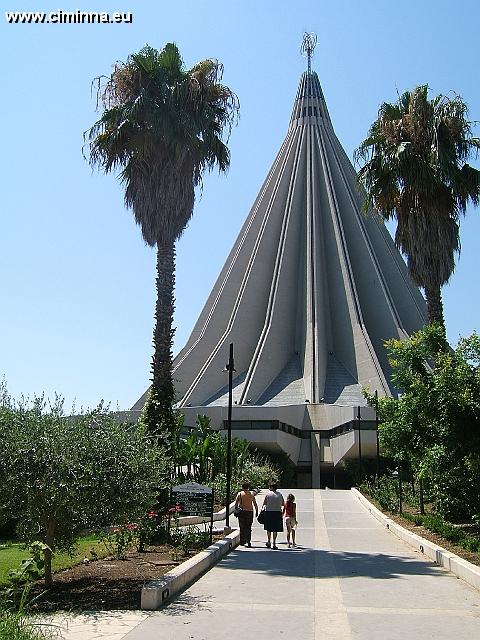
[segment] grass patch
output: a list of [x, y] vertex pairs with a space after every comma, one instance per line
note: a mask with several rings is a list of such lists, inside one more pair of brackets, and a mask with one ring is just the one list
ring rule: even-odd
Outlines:
[[[72, 556], [66, 553], [54, 553], [52, 565], [53, 571], [57, 571], [69, 568], [82, 562], [85, 557], [92, 559], [91, 551], [93, 550], [99, 559], [106, 557], [108, 553], [104, 546], [94, 534], [80, 538], [77, 542]], [[22, 543], [15, 543], [7, 546], [0, 545], [0, 585], [6, 583], [9, 570], [18, 568], [23, 560], [31, 556], [28, 550], [24, 549]], [[1, 635], [0, 640], [3, 640]]]
[[13, 613], [4, 611], [0, 611], [0, 640], [49, 640], [58, 637], [58, 634], [53, 632], [48, 626], [44, 625], [36, 624], [33, 619], [18, 613]]

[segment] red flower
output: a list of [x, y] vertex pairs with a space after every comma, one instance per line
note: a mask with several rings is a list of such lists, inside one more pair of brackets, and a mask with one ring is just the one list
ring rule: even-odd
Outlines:
[[182, 511], [182, 506], [177, 504], [169, 509], [168, 510], [169, 513], [177, 513]]
[[147, 517], [153, 519], [158, 517], [158, 513], [154, 511], [151, 511], [147, 513]]

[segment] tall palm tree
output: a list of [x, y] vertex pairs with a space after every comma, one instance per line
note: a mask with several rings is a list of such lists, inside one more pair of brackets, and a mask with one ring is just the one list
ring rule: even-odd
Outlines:
[[429, 101], [427, 84], [404, 93], [395, 104], [385, 103], [381, 105], [376, 121], [371, 126], [368, 136], [355, 151], [356, 159], [366, 162], [358, 173], [358, 181], [366, 190], [365, 210], [372, 206], [386, 220], [397, 218], [395, 244], [406, 256], [409, 272], [416, 284], [424, 288], [429, 320], [444, 324], [441, 288], [449, 279], [455, 269], [455, 254], [460, 252], [459, 227], [459, 215], [465, 214], [468, 201], [478, 204], [480, 197], [480, 172], [465, 162], [480, 149], [480, 140], [472, 135], [467, 106], [458, 94], [450, 98], [440, 95]]
[[155, 324], [153, 335], [152, 382], [144, 416], [148, 428], [156, 433], [174, 433], [172, 361], [175, 255], [175, 246], [193, 213], [196, 187], [201, 183], [203, 173], [216, 167], [223, 173], [228, 169], [230, 158], [229, 150], [222, 139], [225, 130], [230, 131], [239, 107], [236, 95], [221, 83], [223, 67], [215, 60], [207, 59], [186, 70], [176, 44], [169, 43], [160, 51], [146, 45], [139, 53], [130, 55], [125, 63], [117, 63], [104, 84], [99, 81], [99, 98], [104, 109], [101, 117], [87, 132], [90, 149], [90, 163], [106, 172], [121, 169], [120, 177], [125, 189], [125, 205], [132, 209], [146, 244], [157, 249], [157, 260]]

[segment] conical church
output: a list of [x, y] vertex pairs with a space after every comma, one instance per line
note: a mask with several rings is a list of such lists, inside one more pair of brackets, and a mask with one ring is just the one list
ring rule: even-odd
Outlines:
[[[410, 278], [404, 262], [382, 221], [372, 213], [366, 217], [362, 210], [363, 198], [356, 185], [356, 173], [336, 136], [317, 74], [309, 70], [301, 76], [286, 137], [188, 340], [175, 359], [173, 373], [179, 408], [185, 413], [187, 425], [193, 426], [198, 413], [209, 415], [215, 428], [224, 429], [227, 421], [228, 379], [225, 369], [230, 343], [234, 344], [235, 363], [232, 422], [233, 434], [269, 451], [285, 451], [296, 466], [298, 487], [331, 486], [332, 470], [344, 461], [360, 454], [373, 457], [376, 453], [375, 411], [365, 406], [362, 387], [383, 396], [394, 395], [384, 342], [388, 338], [404, 338], [426, 323], [426, 307], [423, 297]], [[144, 395], [132, 409], [139, 410], [145, 401]]]

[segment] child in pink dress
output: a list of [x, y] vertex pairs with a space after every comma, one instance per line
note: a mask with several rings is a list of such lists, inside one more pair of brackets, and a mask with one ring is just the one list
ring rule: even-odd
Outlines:
[[298, 523], [296, 517], [297, 516], [295, 498], [293, 494], [288, 494], [283, 510], [287, 532], [287, 542], [289, 548], [296, 546], [296, 534], [295, 530]]

